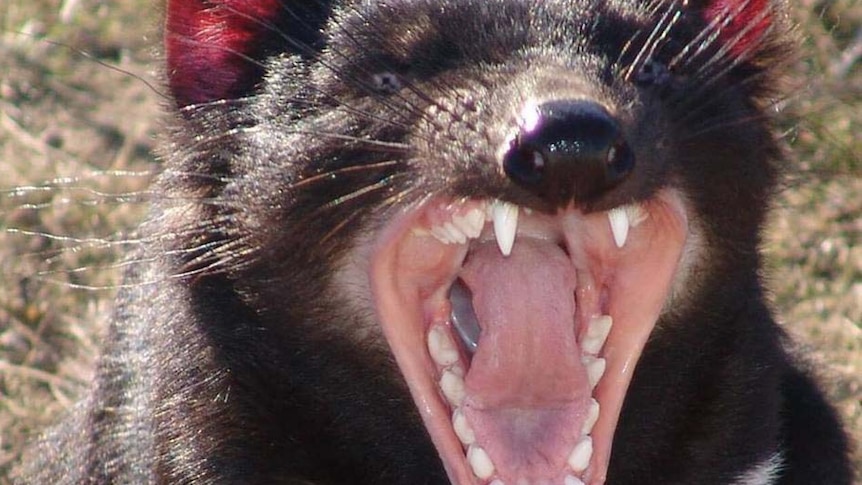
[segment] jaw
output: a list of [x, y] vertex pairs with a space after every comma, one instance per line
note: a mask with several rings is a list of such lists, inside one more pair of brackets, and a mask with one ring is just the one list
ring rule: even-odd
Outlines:
[[[377, 240], [371, 256], [370, 279], [375, 306], [382, 330], [451, 480], [456, 485], [515, 485], [520, 483], [564, 485], [603, 484], [620, 410], [637, 361], [669, 295], [688, 233], [688, 224], [680, 197], [672, 191], [663, 191], [650, 200], [606, 212], [585, 214], [571, 207], [552, 216], [533, 213], [499, 201], [459, 200], [433, 200], [407, 212], [388, 225]], [[464, 339], [456, 322], [465, 320], [477, 323], [478, 339]]]

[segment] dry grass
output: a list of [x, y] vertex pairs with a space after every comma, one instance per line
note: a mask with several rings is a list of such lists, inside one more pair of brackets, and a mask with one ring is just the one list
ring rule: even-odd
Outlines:
[[793, 74], [792, 84], [800, 87], [791, 100], [791, 109], [800, 115], [788, 128], [788, 138], [796, 172], [792, 173], [773, 218], [766, 248], [769, 257], [771, 285], [780, 319], [808, 352], [819, 369], [832, 399], [845, 419], [852, 438], [858, 443], [853, 456], [858, 469], [862, 470], [862, 356], [862, 135], [862, 45], [862, 3], [857, 0], [800, 0], [796, 12], [804, 39], [802, 56]]
[[[100, 331], [110, 313], [111, 288], [117, 284], [116, 260], [142, 212], [148, 175], [157, 168], [150, 151], [158, 120], [159, 96], [140, 79], [99, 65], [100, 61], [152, 79], [148, 71], [155, 65], [148, 49], [155, 43], [156, 19], [143, 19], [141, 12], [155, 13], [150, 1], [44, 0], [5, 0], [0, 7], [0, 276], [0, 485], [8, 484], [7, 474], [27, 438], [47, 424], [74, 401], [89, 380]], [[767, 243], [774, 300], [783, 323], [811, 351], [853, 436], [862, 437], [862, 157], [862, 31], [862, 3], [857, 0], [805, 0], [794, 2], [804, 38], [804, 53], [793, 74], [792, 84], [800, 87], [788, 104], [803, 120], [787, 125], [788, 140], [798, 170], [779, 202]], [[74, 52], [76, 48], [92, 54], [92, 59]], [[854, 455], [862, 464], [862, 449]]]
[[[0, 3], [0, 233], [0, 455], [0, 484], [6, 485], [9, 468], [17, 458], [26, 438], [51, 422], [78, 397], [90, 377], [100, 331], [110, 313], [111, 290], [85, 290], [78, 287], [115, 288], [118, 274], [112, 267], [124, 247], [120, 243], [142, 214], [142, 193], [155, 166], [151, 153], [158, 117], [158, 96], [137, 78], [99, 65], [102, 61], [136, 73], [147, 73], [153, 61], [147, 55], [150, 41], [144, 37], [151, 25], [138, 14], [151, 8], [150, 2], [59, 2], [14, 0]], [[93, 53], [93, 59], [77, 54], [74, 48]], [[140, 177], [129, 172], [144, 172]]]

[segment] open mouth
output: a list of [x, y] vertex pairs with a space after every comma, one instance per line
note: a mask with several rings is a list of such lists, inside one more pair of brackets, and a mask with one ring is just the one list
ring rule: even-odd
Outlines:
[[674, 191], [664, 190], [648, 201], [588, 214], [571, 207], [552, 215], [539, 214], [499, 200], [433, 200], [407, 213], [388, 226], [376, 244], [372, 258], [371, 279], [376, 306], [383, 331], [452, 482], [457, 485], [596, 485], [604, 482], [617, 420], [635, 365], [669, 294], [689, 229], [682, 202]]

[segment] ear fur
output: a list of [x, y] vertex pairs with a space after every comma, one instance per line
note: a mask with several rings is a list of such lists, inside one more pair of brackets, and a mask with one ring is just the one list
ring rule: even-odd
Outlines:
[[168, 0], [165, 30], [165, 47], [169, 87], [179, 108], [225, 99], [232, 99], [246, 95], [257, 86], [261, 78], [266, 57], [281, 52], [291, 52], [307, 56], [319, 49], [321, 40], [320, 29], [331, 8], [329, 2], [321, 1], [315, 2], [280, 0]]
[[764, 45], [765, 38], [777, 22], [776, 16], [777, 12], [771, 0], [702, 0], [692, 2], [702, 13], [704, 20], [716, 30], [720, 44], [727, 47], [733, 57], [745, 56], [750, 53], [758, 50], [759, 46]]

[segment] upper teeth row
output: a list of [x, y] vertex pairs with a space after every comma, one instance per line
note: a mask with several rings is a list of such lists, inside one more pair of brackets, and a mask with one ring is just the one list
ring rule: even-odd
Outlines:
[[[504, 256], [510, 255], [513, 247], [517, 230], [520, 207], [511, 203], [495, 199], [473, 208], [464, 213], [455, 213], [450, 220], [430, 227], [430, 232], [434, 237], [445, 244], [464, 244], [470, 239], [474, 239], [480, 236], [487, 220], [492, 221], [495, 236], [499, 249]], [[615, 244], [620, 248], [624, 246], [627, 240], [630, 227], [637, 227], [647, 216], [646, 212], [639, 204], [627, 204], [607, 211], [607, 215]]]

